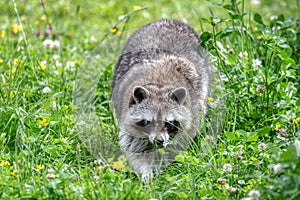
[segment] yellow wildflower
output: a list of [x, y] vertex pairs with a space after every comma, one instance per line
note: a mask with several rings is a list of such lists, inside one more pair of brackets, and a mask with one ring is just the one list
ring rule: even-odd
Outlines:
[[43, 21], [46, 21], [47, 19], [47, 17], [44, 13], [41, 17], [42, 22]]
[[40, 24], [39, 20], [36, 20], [35, 23], [36, 27], [37, 26]]
[[17, 71], [15, 69], [11, 69], [11, 70], [8, 75], [8, 77], [10, 77]]
[[17, 172], [18, 171], [14, 170], [11, 172], [11, 176], [16, 177], [17, 176]]
[[133, 10], [135, 10], [136, 11], [141, 9], [143, 7], [136, 5], [134, 7], [133, 5]]
[[118, 161], [117, 161], [113, 163], [113, 168], [117, 170], [120, 170], [124, 168], [126, 166], [122, 163], [124, 162]]
[[48, 122], [48, 120], [44, 118], [44, 120], [43, 118], [40, 122], [39, 120], [39, 125], [41, 125], [46, 126]]
[[51, 21], [50, 19], [48, 22], [49, 25], [52, 25], [53, 23], [52, 19]]
[[253, 27], [253, 32], [255, 32], [259, 29], [257, 27]]
[[118, 30], [117, 27], [113, 27], [110, 31], [112, 32], [110, 33], [117, 33]]
[[9, 161], [1, 161], [0, 163], [0, 167], [6, 166], [10, 166], [11, 165]]
[[274, 128], [275, 131], [278, 131], [281, 127], [281, 125], [280, 124], [276, 124]]
[[213, 98], [209, 97], [207, 99], [208, 102], [212, 102], [213, 100]]
[[6, 32], [4, 31], [6, 30], [2, 30], [0, 33], [0, 37], [2, 38], [5, 37]]
[[265, 36], [262, 35], [259, 35], [258, 34], [257, 39], [261, 39]]
[[41, 165], [36, 165], [36, 170], [39, 171], [44, 169], [45, 167], [43, 164]]
[[15, 97], [16, 93], [16, 91], [14, 90], [12, 91], [10, 91], [10, 96], [11, 98]]
[[300, 120], [299, 118], [296, 118], [292, 120], [293, 125], [294, 124], [298, 124]]
[[0, 63], [3, 63], [4, 61], [1, 57], [0, 59]]
[[17, 33], [22, 31], [22, 27], [17, 24], [13, 24], [12, 27], [12, 31], [14, 34], [18, 34]]
[[14, 60], [13, 66], [15, 66], [15, 67], [21, 63], [22, 63], [22, 61], [16, 58]]
[[232, 121], [228, 121], [227, 124], [230, 125], [232, 124]]
[[21, 16], [21, 21], [24, 22], [26, 21], [26, 17], [25, 16]]
[[64, 11], [68, 12], [69, 10], [69, 6], [64, 6]]

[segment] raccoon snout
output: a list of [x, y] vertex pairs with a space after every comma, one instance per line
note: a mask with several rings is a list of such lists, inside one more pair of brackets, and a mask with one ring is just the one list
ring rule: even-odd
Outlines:
[[149, 135], [149, 139], [151, 143], [155, 143], [153, 142], [155, 141], [159, 143], [165, 143], [169, 141], [169, 134], [167, 133], [162, 133], [156, 134], [154, 133]]

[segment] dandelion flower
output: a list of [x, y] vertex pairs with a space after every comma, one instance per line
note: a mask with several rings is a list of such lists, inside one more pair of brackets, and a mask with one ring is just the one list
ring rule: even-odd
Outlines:
[[136, 11], [141, 9], [143, 7], [136, 5], [134, 7], [133, 5], [133, 10]]
[[280, 124], [276, 124], [274, 128], [275, 131], [278, 131], [281, 127], [281, 125]]
[[293, 125], [294, 124], [298, 124], [300, 120], [299, 118], [296, 118], [292, 120]]
[[232, 170], [232, 165], [227, 163], [228, 164], [224, 164], [223, 167], [223, 171], [226, 172], [231, 172]]
[[113, 27], [110, 31], [110, 32], [115, 34], [115, 32], [116, 34], [118, 30], [117, 27]]
[[46, 21], [47, 19], [47, 17], [44, 13], [41, 17], [42, 22], [43, 21]]
[[40, 68], [41, 70], [45, 70], [47, 67], [46, 63], [47, 65], [47, 61], [45, 60], [43, 60], [40, 64]]
[[1, 38], [5, 37], [6, 33], [5, 29], [4, 31], [3, 29], [0, 33], [0, 38]]
[[17, 172], [18, 171], [14, 170], [11, 172], [11, 176], [16, 177], [17, 176]]
[[43, 88], [42, 93], [45, 94], [49, 94], [53, 91], [48, 87], [47, 86]]
[[117, 170], [120, 170], [124, 168], [126, 166], [122, 163], [124, 162], [118, 161], [117, 161], [113, 163], [113, 168]]
[[0, 167], [6, 166], [10, 166], [11, 165], [9, 161], [1, 161], [0, 163]]
[[43, 118], [40, 122], [39, 120], [39, 125], [41, 125], [46, 126], [48, 122], [48, 120], [44, 118], [44, 120]]
[[43, 170], [45, 167], [44, 165], [36, 165], [36, 170], [39, 171]]
[[208, 97], [207, 100], [208, 102], [212, 102], [213, 100], [213, 98], [212, 97]]

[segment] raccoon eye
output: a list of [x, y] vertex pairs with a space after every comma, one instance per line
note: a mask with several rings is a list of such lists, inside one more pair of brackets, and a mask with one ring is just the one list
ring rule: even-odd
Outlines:
[[151, 122], [146, 120], [142, 120], [138, 122], [135, 124], [141, 127], [145, 127], [151, 123]]
[[178, 121], [174, 120], [172, 121], [170, 121], [165, 123], [165, 127], [167, 128], [168, 133], [174, 133], [178, 131], [180, 125]]

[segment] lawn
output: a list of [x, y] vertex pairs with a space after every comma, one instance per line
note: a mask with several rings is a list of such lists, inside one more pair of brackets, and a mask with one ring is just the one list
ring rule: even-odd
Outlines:
[[[173, 0], [151, 1], [95, 1], [91, 0], [83, 1], [75, 0], [53, 1], [1, 0], [0, 6], [0, 199], [219, 199], [300, 199], [300, 12], [300, 0], [274, 1], [269, 0], [253, 1], [177, 1]], [[116, 60], [126, 38], [134, 30], [149, 22], [162, 18], [174, 18], [190, 24], [199, 33], [203, 46], [208, 52], [213, 70], [213, 93], [209, 100], [212, 110], [207, 122], [207, 127], [199, 135], [188, 151], [180, 153], [173, 164], [159, 173], [147, 184], [142, 184], [141, 177], [133, 172], [118, 147], [118, 126], [113, 116], [111, 102], [111, 90], [112, 74]]]

